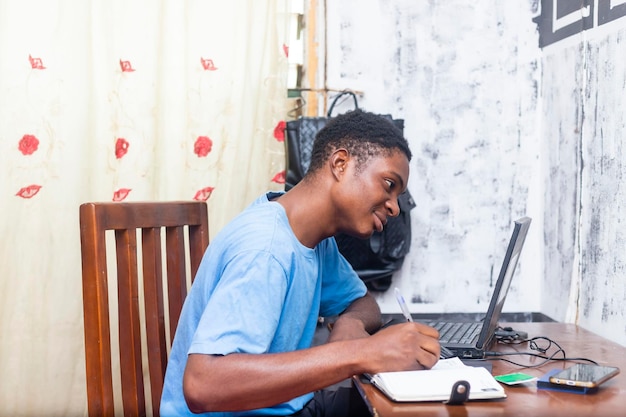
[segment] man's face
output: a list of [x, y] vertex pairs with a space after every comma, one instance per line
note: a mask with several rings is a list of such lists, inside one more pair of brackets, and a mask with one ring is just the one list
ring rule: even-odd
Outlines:
[[389, 217], [397, 216], [399, 214], [398, 197], [407, 187], [409, 172], [409, 162], [406, 156], [400, 151], [393, 151], [393, 153], [373, 157], [363, 164], [357, 173], [355, 159], [351, 158], [348, 163], [347, 170], [342, 182], [341, 204], [339, 224], [342, 232], [358, 237], [367, 238], [371, 236], [374, 231], [382, 231]]

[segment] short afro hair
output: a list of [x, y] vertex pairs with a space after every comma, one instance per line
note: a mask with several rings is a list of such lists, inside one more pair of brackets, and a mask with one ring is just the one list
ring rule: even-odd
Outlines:
[[357, 170], [373, 156], [383, 154], [389, 155], [394, 151], [399, 151], [405, 154], [408, 160], [411, 160], [412, 155], [407, 142], [401, 130], [392, 123], [391, 118], [357, 109], [332, 118], [317, 134], [315, 138], [311, 155], [311, 160], [308, 171], [312, 173], [320, 169], [335, 150], [343, 147], [357, 160]]

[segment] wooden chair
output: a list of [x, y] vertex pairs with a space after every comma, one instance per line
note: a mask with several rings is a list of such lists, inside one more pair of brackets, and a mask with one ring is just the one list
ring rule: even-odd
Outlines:
[[[80, 224], [88, 412], [90, 417], [115, 416], [115, 405], [114, 396], [118, 397], [120, 390], [113, 389], [111, 331], [111, 317], [117, 317], [119, 333], [119, 374], [116, 379], [121, 387], [121, 402], [125, 416], [145, 416], [151, 405], [154, 417], [159, 415], [159, 406], [168, 354], [188, 288], [209, 242], [207, 206], [205, 202], [86, 203], [80, 206]], [[110, 312], [109, 294], [117, 294], [117, 303], [111, 302], [112, 309], [117, 304], [117, 311]], [[144, 384], [143, 369], [145, 365], [149, 374], [149, 387]], [[116, 265], [116, 274], [109, 274], [107, 265]], [[114, 258], [107, 260], [107, 241]], [[167, 338], [166, 311], [169, 317], [169, 342]], [[145, 339], [143, 345], [148, 349], [142, 350], [142, 334]], [[143, 295], [144, 305], [139, 306]], [[146, 395], [152, 399], [146, 403]]]

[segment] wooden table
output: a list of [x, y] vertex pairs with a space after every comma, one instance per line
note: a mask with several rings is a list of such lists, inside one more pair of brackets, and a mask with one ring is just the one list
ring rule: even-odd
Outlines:
[[[580, 416], [591, 417], [626, 417], [626, 348], [573, 324], [551, 323], [508, 323], [501, 326], [509, 325], [515, 329], [528, 332], [528, 337], [545, 336], [557, 342], [565, 351], [568, 357], [582, 357], [594, 360], [599, 364], [619, 367], [621, 372], [615, 377], [602, 384], [595, 394], [579, 394], [537, 389], [535, 382], [514, 386], [505, 386], [507, 399], [483, 401], [471, 401], [463, 405], [451, 406], [440, 403], [394, 403], [373, 386], [358, 377], [353, 377], [353, 382], [368, 405], [373, 416], [377, 417], [414, 416], [481, 417], [497, 416], [570, 417]], [[493, 375], [522, 372], [539, 377], [553, 369], [563, 369], [570, 366], [575, 362], [552, 361], [537, 368], [522, 368], [501, 360], [493, 360]], [[517, 345], [495, 345], [492, 350], [499, 352], [531, 352], [529, 343]], [[543, 359], [530, 357], [526, 355], [503, 356], [515, 362], [532, 365], [541, 363]], [[537, 341], [542, 346], [547, 346], [545, 342]], [[554, 346], [548, 353], [553, 352]]]

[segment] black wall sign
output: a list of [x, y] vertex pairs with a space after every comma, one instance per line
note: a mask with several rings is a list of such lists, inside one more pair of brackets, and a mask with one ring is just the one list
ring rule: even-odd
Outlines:
[[[532, 20], [538, 25], [539, 35], [539, 46], [542, 48], [583, 31], [588, 30], [626, 16], [626, 2], [618, 0], [541, 0], [541, 14]], [[594, 22], [596, 13], [597, 11], [597, 22]]]

